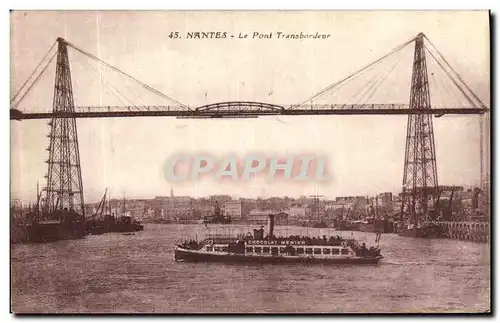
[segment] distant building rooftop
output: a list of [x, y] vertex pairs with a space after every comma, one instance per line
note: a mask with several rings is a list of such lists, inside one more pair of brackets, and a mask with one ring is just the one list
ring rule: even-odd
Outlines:
[[250, 217], [255, 216], [269, 216], [269, 214], [273, 214], [276, 213], [270, 210], [260, 210], [254, 209], [252, 210], [251, 210], [249, 215]]

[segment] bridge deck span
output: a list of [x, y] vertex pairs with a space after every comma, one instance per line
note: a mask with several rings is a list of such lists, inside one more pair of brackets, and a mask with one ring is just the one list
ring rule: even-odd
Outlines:
[[487, 109], [473, 107], [465, 108], [445, 108], [423, 109], [411, 109], [406, 106], [393, 106], [372, 108], [368, 107], [348, 107], [350, 108], [332, 106], [324, 107], [298, 108], [279, 108], [279, 106], [232, 106], [214, 105], [214, 107], [207, 108], [207, 106], [195, 109], [174, 109], [167, 107], [122, 107], [118, 108], [110, 107], [105, 108], [95, 107], [74, 108], [76, 111], [71, 113], [59, 112], [24, 112], [11, 108], [10, 119], [14, 120], [45, 119], [58, 118], [105, 118], [128, 117], [170, 117], [193, 118], [249, 118], [261, 116], [276, 116], [280, 115], [285, 116], [289, 115], [291, 116], [338, 115], [398, 115], [421, 114], [430, 114], [438, 116], [450, 114], [482, 114], [487, 112]]

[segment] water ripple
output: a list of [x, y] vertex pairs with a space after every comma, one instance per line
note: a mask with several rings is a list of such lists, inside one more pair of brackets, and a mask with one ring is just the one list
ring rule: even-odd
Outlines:
[[[230, 265], [203, 263], [177, 263], [172, 260], [173, 243], [186, 235], [202, 236], [204, 226], [186, 225], [147, 225], [146, 230], [133, 236], [114, 234], [91, 236], [81, 240], [56, 242], [40, 245], [13, 245], [11, 253], [12, 310], [17, 313], [210, 313], [287, 313], [378, 312], [483, 312], [490, 307], [490, 258], [488, 245], [448, 240], [430, 240], [403, 238], [396, 235], [384, 235], [380, 245], [385, 257], [379, 266], [277, 265], [248, 264]], [[372, 245], [375, 234], [353, 233], [357, 238]], [[287, 227], [288, 234], [303, 234], [300, 228]], [[330, 234], [324, 230], [320, 234]]]

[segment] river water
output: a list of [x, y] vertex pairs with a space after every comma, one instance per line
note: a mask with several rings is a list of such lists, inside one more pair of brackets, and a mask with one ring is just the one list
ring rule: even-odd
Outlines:
[[[383, 235], [379, 245], [385, 258], [378, 266], [285, 265], [187, 263], [173, 262], [173, 244], [177, 239], [202, 237], [206, 231], [203, 225], [162, 225], [146, 224], [145, 231], [128, 236], [116, 233], [88, 237], [84, 239], [41, 244], [20, 244], [11, 246], [11, 306], [14, 313], [254, 313], [425, 312], [484, 312], [490, 308], [490, 245], [456, 240], [410, 238], [389, 234]], [[297, 227], [277, 227], [278, 235], [300, 234], [314, 236], [337, 234], [347, 237], [353, 235], [362, 242], [372, 245], [376, 234], [359, 232], [337, 232], [332, 229], [308, 229]], [[249, 231], [250, 227], [231, 226], [232, 233]]]

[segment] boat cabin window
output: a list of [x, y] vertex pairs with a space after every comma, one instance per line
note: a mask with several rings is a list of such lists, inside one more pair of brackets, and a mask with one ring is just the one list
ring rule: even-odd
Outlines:
[[340, 254], [340, 250], [337, 248], [333, 248], [332, 250], [332, 254], [336, 255]]
[[222, 247], [221, 250], [223, 252], [227, 252], [228, 251], [228, 247]]
[[348, 254], [348, 249], [343, 249], [342, 248], [341, 253], [344, 255]]
[[304, 248], [297, 248], [296, 251], [297, 254], [304, 254]]
[[323, 254], [330, 254], [330, 249], [328, 248], [324, 248], [323, 250]]
[[312, 248], [306, 248], [305, 250], [306, 254], [312, 254]]
[[217, 251], [221, 251], [221, 248], [219, 247], [215, 247], [214, 250]]
[[213, 251], [213, 247], [209, 246], [207, 246], [207, 251]]
[[280, 247], [280, 253], [285, 253], [285, 247]]
[[278, 253], [278, 248], [276, 247], [272, 247], [271, 250], [271, 252], [273, 255], [277, 255]]
[[315, 248], [314, 250], [314, 254], [321, 254], [321, 249], [319, 248]]
[[255, 247], [254, 250], [255, 253], [261, 253], [261, 247]]
[[251, 252], [249, 253], [253, 252], [253, 247], [246, 247], [246, 252]]
[[263, 253], [269, 253], [270, 251], [270, 247], [263, 247]]

